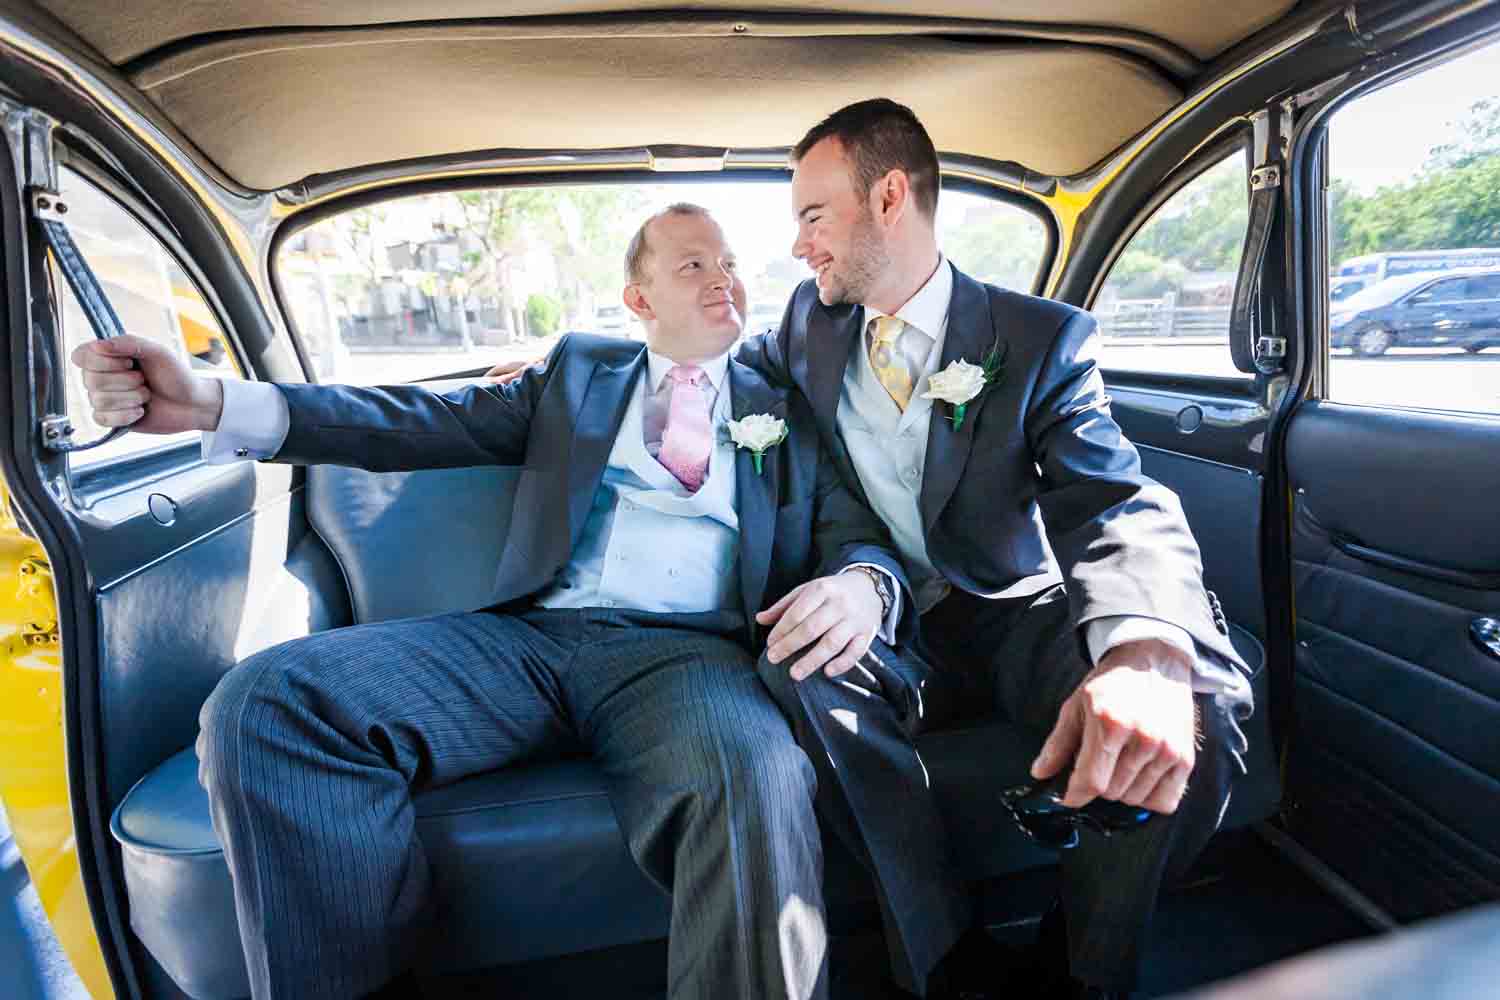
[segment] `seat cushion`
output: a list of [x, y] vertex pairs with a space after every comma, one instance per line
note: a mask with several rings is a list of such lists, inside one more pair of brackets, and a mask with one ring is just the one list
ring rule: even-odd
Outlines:
[[[589, 760], [573, 759], [489, 772], [416, 795], [417, 828], [434, 876], [435, 932], [422, 945], [425, 967], [435, 971], [463, 970], [662, 937], [668, 926], [668, 897], [635, 867], [619, 830], [599, 771]], [[196, 753], [191, 746], [164, 762], [137, 783], [114, 812], [111, 829], [122, 847], [133, 929], [183, 991], [201, 1000], [247, 996], [249, 991], [239, 943], [230, 880], [197, 773]], [[1039, 748], [1039, 738], [1006, 723], [989, 723], [925, 734], [918, 741], [962, 871], [971, 878], [992, 877], [1051, 863], [1055, 858], [1022, 835], [998, 804], [1001, 789], [1026, 781], [1029, 764]], [[1236, 787], [1227, 823], [1241, 825], [1264, 817], [1276, 802], [1275, 770], [1268, 753]], [[871, 895], [872, 885], [845, 850], [829, 842], [825, 875], [830, 908]], [[1261, 663], [1260, 647], [1250, 635], [1236, 629], [1235, 644], [1255, 667]], [[1264, 698], [1263, 678], [1256, 676], [1257, 698]]]

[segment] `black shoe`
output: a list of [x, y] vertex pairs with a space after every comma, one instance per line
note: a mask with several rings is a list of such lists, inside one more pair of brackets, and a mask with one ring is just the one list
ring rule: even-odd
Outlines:
[[930, 975], [926, 997], [930, 1000], [987, 1000], [992, 997], [1018, 997], [1027, 995], [1025, 991], [1017, 988], [1019, 982], [1028, 977], [1030, 972], [1027, 953], [997, 941], [981, 928], [975, 927], [965, 932]]
[[1045, 991], [1037, 994], [1061, 1000], [1129, 1000], [1132, 991], [1087, 984], [1070, 974], [1068, 967], [1068, 946], [1065, 914], [1060, 904], [1054, 904], [1043, 917], [1032, 953], [1035, 982], [1045, 985]]
[[409, 970], [399, 974], [380, 988], [364, 995], [360, 1000], [419, 1000], [423, 995], [416, 976]]

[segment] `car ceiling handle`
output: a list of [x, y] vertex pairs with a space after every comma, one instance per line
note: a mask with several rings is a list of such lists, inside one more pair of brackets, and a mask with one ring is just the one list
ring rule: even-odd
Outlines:
[[[82, 309], [96, 338], [103, 340], [124, 334], [124, 328], [108, 297], [71, 236], [65, 221], [69, 206], [54, 192], [33, 189], [30, 202], [31, 214], [42, 242], [50, 250]], [[81, 444], [72, 441], [73, 425], [68, 418], [52, 415], [42, 421], [43, 446], [54, 452], [77, 452], [97, 447], [114, 440], [126, 432], [124, 427], [113, 428], [100, 438]]]

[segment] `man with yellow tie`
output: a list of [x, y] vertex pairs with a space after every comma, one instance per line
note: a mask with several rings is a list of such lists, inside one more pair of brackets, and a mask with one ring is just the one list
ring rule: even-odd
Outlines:
[[1065, 803], [1078, 808], [1099, 796], [1161, 814], [1128, 837], [1086, 839], [1063, 857], [1063, 899], [1043, 923], [1043, 937], [1067, 955], [1055, 987], [1065, 996], [1122, 996], [1132, 988], [1159, 886], [1196, 856], [1217, 825], [1245, 741], [1235, 721], [1251, 709], [1247, 669], [1230, 644], [1216, 600], [1203, 588], [1200, 556], [1175, 495], [1142, 474], [1138, 454], [1113, 420], [1094, 356], [1094, 320], [1072, 306], [981, 284], [958, 271], [940, 253], [935, 230], [940, 168], [930, 137], [910, 109], [879, 98], [840, 109], [810, 131], [793, 152], [794, 251], [816, 274], [793, 294], [779, 329], [747, 341], [737, 357], [778, 384], [795, 384], [809, 400], [825, 444], [846, 482], [885, 521], [906, 566], [920, 624], [915, 647], [815, 670], [798, 664], [803, 634], [778, 624], [760, 671], [819, 770], [819, 808], [876, 878], [897, 981], [916, 994], [973, 989], [960, 971], [982, 950], [970, 900], [947, 855], [943, 826], [912, 739], [915, 729], [997, 711], [1045, 738], [1031, 771], [1040, 780], [1071, 770]]

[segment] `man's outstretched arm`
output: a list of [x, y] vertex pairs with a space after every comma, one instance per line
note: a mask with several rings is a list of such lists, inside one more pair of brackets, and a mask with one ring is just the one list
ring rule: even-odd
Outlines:
[[518, 464], [524, 461], [530, 416], [554, 366], [550, 360], [510, 386], [471, 386], [443, 395], [415, 385], [377, 388], [229, 382], [193, 374], [185, 362], [166, 346], [142, 337], [128, 335], [78, 346], [71, 358], [81, 368], [96, 422], [107, 427], [128, 427], [141, 433], [168, 434], [192, 430], [208, 431], [204, 444], [206, 458], [262, 458], [300, 464], [345, 464], [379, 471], [491, 464]]

